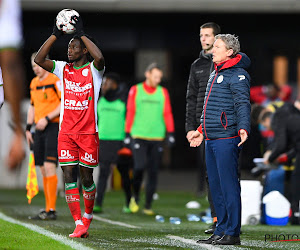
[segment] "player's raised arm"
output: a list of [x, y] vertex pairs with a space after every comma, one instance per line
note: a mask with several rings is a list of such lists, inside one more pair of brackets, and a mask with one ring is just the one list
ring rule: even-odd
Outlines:
[[101, 51], [93, 41], [92, 41], [86, 36], [85, 35], [83, 28], [83, 24], [82, 19], [81, 17], [73, 16], [73, 19], [76, 23], [73, 25], [75, 26], [77, 35], [81, 38], [85, 45], [87, 49], [90, 54], [94, 59], [94, 65], [98, 70], [102, 70], [104, 68], [105, 62], [103, 55]]
[[35, 58], [34, 57], [34, 62], [46, 70], [50, 72], [52, 71], [53, 67], [53, 61], [46, 58], [52, 46], [59, 37], [63, 35], [63, 32], [59, 30], [58, 29], [56, 25], [54, 23], [53, 32], [51, 35], [41, 47], [38, 52]]

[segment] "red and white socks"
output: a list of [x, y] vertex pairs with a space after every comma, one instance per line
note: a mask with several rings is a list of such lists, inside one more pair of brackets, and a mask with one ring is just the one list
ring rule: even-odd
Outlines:
[[85, 210], [83, 217], [81, 217], [80, 200], [80, 196], [78, 187], [76, 182], [72, 183], [66, 183], [65, 186], [65, 192], [66, 200], [68, 204], [71, 214], [75, 222], [76, 226], [79, 225], [83, 225], [88, 229], [93, 218], [93, 210], [95, 198], [96, 190], [96, 186], [94, 182], [90, 187], [87, 187], [83, 186], [83, 194]]

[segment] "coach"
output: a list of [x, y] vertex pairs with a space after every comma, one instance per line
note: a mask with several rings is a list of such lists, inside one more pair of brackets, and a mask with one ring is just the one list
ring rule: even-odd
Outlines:
[[192, 133], [190, 147], [199, 146], [205, 137], [207, 171], [212, 197], [217, 215], [218, 221], [216, 229], [213, 235], [207, 239], [198, 241], [198, 243], [216, 244], [223, 245], [240, 245], [241, 207], [240, 187], [238, 175], [238, 159], [241, 145], [247, 140], [250, 129], [250, 77], [246, 70], [250, 65], [250, 60], [244, 53], [239, 53], [240, 49], [240, 44], [236, 36], [229, 34], [220, 34], [215, 37], [215, 41], [212, 53], [215, 66], [215, 70], [211, 73], [206, 92], [201, 120], [201, 124], [196, 132]]

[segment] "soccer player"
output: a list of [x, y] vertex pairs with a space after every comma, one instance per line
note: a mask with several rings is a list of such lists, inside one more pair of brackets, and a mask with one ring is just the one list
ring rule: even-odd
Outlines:
[[133, 213], [137, 212], [139, 208], [138, 204], [139, 200], [141, 186], [145, 169], [149, 172], [146, 186], [146, 199], [145, 206], [143, 213], [147, 215], [155, 215], [151, 207], [153, 196], [156, 190], [158, 170], [161, 162], [161, 158], [163, 150], [163, 142], [167, 134], [167, 142], [169, 146], [173, 146], [175, 142], [174, 134], [174, 123], [169, 94], [166, 88], [159, 86], [163, 75], [162, 70], [154, 63], [148, 66], [145, 72], [146, 80], [130, 88], [127, 105], [126, 124], [125, 130], [127, 134], [125, 143], [129, 141], [130, 136], [133, 138], [132, 147], [134, 163], [133, 180], [133, 191], [134, 195], [131, 199], [129, 207]]
[[21, 8], [19, 0], [1, 0], [0, 5], [0, 65], [2, 72], [3, 80], [4, 84], [3, 85], [6, 99], [10, 104], [12, 112], [15, 129], [13, 138], [10, 147], [8, 156], [6, 161], [10, 169], [13, 169], [21, 163], [25, 155], [25, 152], [23, 146], [23, 129], [21, 125], [20, 104], [23, 95], [24, 73], [20, 53], [20, 49], [22, 42]]
[[[96, 191], [96, 186], [93, 180], [93, 169], [98, 166], [98, 152], [99, 142], [97, 124], [97, 104], [104, 71], [104, 58], [99, 48], [88, 37], [84, 32], [81, 17], [74, 17], [76, 30], [76, 35], [70, 41], [68, 45], [68, 55], [69, 63], [61, 61], [53, 61], [46, 58], [52, 46], [63, 34], [55, 25], [52, 34], [41, 47], [35, 58], [35, 62], [46, 70], [55, 74], [60, 78], [63, 84], [61, 101], [60, 128], [58, 139], [58, 153], [59, 163], [62, 168], [64, 177], [66, 199], [71, 213], [75, 222], [76, 227], [73, 233], [68, 236], [73, 237], [87, 237], [89, 227], [93, 217], [93, 210]], [[83, 193], [85, 212], [81, 218], [80, 199], [79, 190], [77, 186], [77, 176], [73, 175], [73, 168], [76, 168], [79, 163], [80, 168], [80, 172], [83, 189]], [[90, 56], [94, 59], [89, 62]]]
[[[43, 177], [43, 182], [46, 207], [36, 217], [29, 217], [30, 219], [51, 220], [56, 220], [56, 215], [57, 185], [58, 181], [56, 173], [57, 161], [58, 161], [57, 150], [58, 125], [59, 121], [61, 92], [60, 91], [60, 81], [57, 76], [45, 70], [36, 64], [33, 60], [37, 53], [33, 53], [31, 57], [32, 68], [36, 76], [31, 82], [30, 86], [31, 104], [28, 109], [27, 117], [26, 136], [28, 145], [33, 144], [34, 157], [36, 166], [39, 166]], [[34, 122], [36, 126], [34, 140], [30, 131]]]

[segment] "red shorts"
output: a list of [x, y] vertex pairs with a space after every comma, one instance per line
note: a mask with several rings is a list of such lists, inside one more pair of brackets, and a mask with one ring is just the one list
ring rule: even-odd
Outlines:
[[58, 140], [58, 157], [60, 166], [71, 165], [76, 165], [78, 164], [82, 166], [90, 168], [94, 168], [98, 166], [99, 139], [97, 133], [93, 134], [63, 134], [59, 133]]

